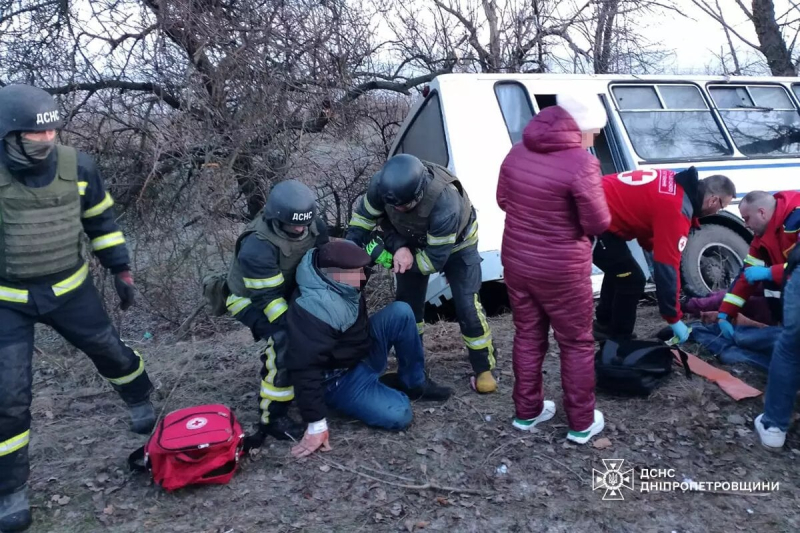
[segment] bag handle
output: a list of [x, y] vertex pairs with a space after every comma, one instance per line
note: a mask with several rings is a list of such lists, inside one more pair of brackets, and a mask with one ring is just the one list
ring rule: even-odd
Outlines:
[[688, 358], [688, 354], [682, 349], [677, 345], [671, 346], [671, 348], [678, 351], [681, 361], [681, 363], [684, 368], [685, 373], [687, 378], [691, 379], [693, 373], [690, 368]]
[[610, 339], [605, 341], [602, 347], [602, 355], [601, 359], [603, 364], [606, 366], [610, 366], [612, 362], [617, 356], [619, 345], [618, 343]]
[[147, 462], [145, 459], [145, 446], [141, 446], [131, 453], [128, 458], [128, 464], [131, 471], [140, 472], [147, 472]]
[[635, 350], [622, 359], [629, 366], [633, 366], [650, 353], [652, 350], [657, 349], [661, 350], [664, 348], [655, 344], [650, 346], [645, 346], [636, 350]]

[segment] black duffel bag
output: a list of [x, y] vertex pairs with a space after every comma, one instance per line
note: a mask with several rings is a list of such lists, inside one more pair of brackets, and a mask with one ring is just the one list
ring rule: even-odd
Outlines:
[[643, 340], [624, 341], [620, 343], [608, 339], [602, 344], [595, 357], [596, 384], [598, 389], [609, 393], [627, 396], [647, 396], [661, 384], [667, 380], [672, 372], [673, 350], [678, 350], [687, 378], [691, 377], [687, 354], [676, 346], [669, 346], [662, 342]]

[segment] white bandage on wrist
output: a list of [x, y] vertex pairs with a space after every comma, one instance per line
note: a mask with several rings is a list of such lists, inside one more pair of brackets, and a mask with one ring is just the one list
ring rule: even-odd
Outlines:
[[328, 430], [326, 419], [323, 418], [322, 420], [308, 424], [308, 428], [307, 430], [309, 434], [317, 434], [322, 433]]

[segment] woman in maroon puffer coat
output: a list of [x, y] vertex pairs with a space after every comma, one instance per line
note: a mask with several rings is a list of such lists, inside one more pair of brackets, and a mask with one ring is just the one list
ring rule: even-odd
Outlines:
[[586, 150], [606, 123], [606, 114], [597, 95], [558, 95], [558, 106], [545, 108], [526, 126], [522, 142], [515, 145], [502, 163], [497, 190], [497, 202], [506, 215], [501, 256], [516, 329], [513, 352], [515, 418], [513, 426], [525, 431], [555, 416], [555, 403], [542, 398], [542, 364], [548, 348], [548, 333], [551, 325], [560, 348], [562, 384], [565, 408], [569, 425], [568, 439], [583, 445], [604, 428], [604, 417], [595, 407], [594, 343], [592, 333], [593, 296], [591, 283], [592, 237], [605, 232], [611, 219], [602, 188], [599, 161]]

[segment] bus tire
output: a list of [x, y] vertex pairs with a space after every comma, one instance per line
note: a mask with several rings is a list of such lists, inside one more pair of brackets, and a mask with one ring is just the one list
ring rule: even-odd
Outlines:
[[686, 295], [704, 297], [717, 290], [726, 290], [740, 270], [744, 260], [749, 250], [749, 244], [733, 230], [716, 224], [706, 224], [691, 234], [682, 255], [681, 266], [681, 274]]

